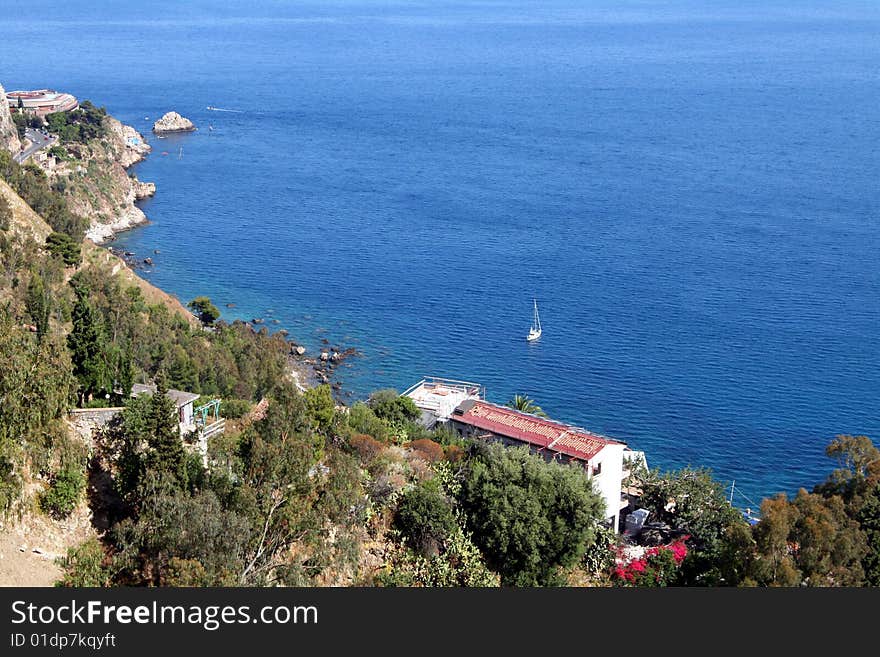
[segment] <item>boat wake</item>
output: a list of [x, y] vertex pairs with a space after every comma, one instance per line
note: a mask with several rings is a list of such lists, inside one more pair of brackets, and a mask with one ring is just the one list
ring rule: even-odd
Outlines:
[[244, 113], [244, 111], [242, 110], [232, 109], [220, 108], [212, 106], [207, 106], [206, 110], [217, 111], [225, 112], [240, 113]]

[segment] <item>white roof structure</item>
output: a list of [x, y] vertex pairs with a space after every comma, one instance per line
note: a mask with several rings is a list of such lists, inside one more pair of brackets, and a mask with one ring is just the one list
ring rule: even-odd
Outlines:
[[429, 428], [433, 427], [437, 422], [445, 422], [450, 418], [455, 408], [467, 399], [482, 400], [486, 394], [483, 386], [476, 383], [436, 377], [426, 377], [405, 391], [403, 395], [411, 398], [415, 404], [422, 412], [422, 424]]

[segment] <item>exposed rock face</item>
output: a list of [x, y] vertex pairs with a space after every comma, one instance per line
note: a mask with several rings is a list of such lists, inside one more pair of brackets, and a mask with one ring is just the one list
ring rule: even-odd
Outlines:
[[159, 120], [154, 123], [153, 130], [156, 134], [192, 131], [196, 129], [192, 122], [176, 112], [171, 111], [162, 116]]
[[156, 187], [155, 183], [149, 182], [140, 182], [135, 176], [132, 180], [134, 187], [136, 200], [138, 200], [153, 196], [156, 191]]
[[112, 135], [116, 137], [115, 141], [122, 145], [122, 149], [118, 149], [117, 159], [119, 163], [123, 168], [127, 168], [136, 163], [144, 159], [151, 148], [146, 142], [143, 136], [132, 127], [124, 124], [112, 117], [108, 117], [107, 121], [107, 125]]
[[71, 208], [76, 212], [90, 219], [91, 224], [85, 236], [97, 243], [110, 239], [118, 232], [146, 222], [146, 215], [134, 204], [138, 200], [155, 193], [155, 184], [144, 183], [129, 175], [125, 169], [142, 160], [151, 149], [142, 135], [130, 126], [126, 126], [110, 115], [103, 120], [108, 133], [104, 138], [91, 140], [86, 144], [67, 144], [65, 147], [72, 160], [59, 162], [45, 170], [51, 181], [63, 183], [64, 193]]
[[0, 84], [0, 147], [7, 149], [13, 154], [19, 152], [21, 145], [19, 140], [17, 131], [10, 112], [4, 88]]

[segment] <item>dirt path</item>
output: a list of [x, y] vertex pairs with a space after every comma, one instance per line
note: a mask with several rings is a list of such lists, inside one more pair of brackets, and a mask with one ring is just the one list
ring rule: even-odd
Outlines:
[[88, 508], [84, 504], [66, 521], [55, 522], [41, 515], [31, 515], [14, 524], [0, 522], [0, 586], [11, 587], [31, 587], [52, 586], [61, 576], [62, 570], [55, 562], [56, 558], [65, 554], [67, 549], [96, 534], [89, 520]]

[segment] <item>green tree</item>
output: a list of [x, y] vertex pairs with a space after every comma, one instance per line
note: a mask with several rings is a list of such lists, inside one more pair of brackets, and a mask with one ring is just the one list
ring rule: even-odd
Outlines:
[[[265, 418], [251, 425], [242, 436], [240, 453], [241, 471], [236, 507], [256, 529], [246, 549], [242, 568], [238, 575], [240, 585], [259, 585], [282, 581], [301, 581], [309, 575], [309, 547], [321, 540], [320, 528], [326, 520], [315, 500], [319, 498], [324, 478], [324, 469], [318, 467], [324, 455], [324, 436], [316, 432], [305, 405], [304, 399], [291, 384], [286, 383], [273, 390]], [[289, 563], [284, 557], [296, 545], [302, 560]]]
[[519, 411], [532, 414], [541, 417], [547, 417], [546, 413], [530, 398], [525, 395], [517, 394], [507, 402], [506, 406]]
[[22, 112], [19, 111], [12, 115], [13, 122], [14, 122], [19, 140], [24, 140], [27, 127], [27, 119]]
[[24, 469], [24, 462], [33, 450], [41, 447], [46, 437], [57, 433], [59, 419], [68, 409], [75, 383], [71, 373], [71, 361], [59, 337], [49, 334], [41, 341], [37, 340], [4, 310], [0, 309], [0, 411], [0, 510], [5, 511], [18, 499], [22, 482], [20, 474]]
[[403, 426], [420, 418], [421, 414], [411, 398], [399, 395], [397, 391], [392, 389], [384, 389], [373, 392], [368, 399], [367, 404], [378, 418], [390, 425]]
[[155, 393], [151, 397], [149, 421], [150, 427], [147, 442], [149, 449], [146, 460], [147, 469], [166, 476], [180, 486], [186, 486], [185, 455], [179, 430], [177, 409], [175, 403], [168, 395], [164, 376], [161, 372], [157, 377]]
[[50, 253], [61, 258], [66, 266], [78, 266], [82, 260], [80, 243], [74, 238], [67, 234], [62, 232], [54, 232], [46, 237], [46, 246]]
[[866, 544], [866, 551], [862, 561], [862, 565], [865, 575], [866, 583], [872, 586], [880, 586], [880, 484], [875, 484], [864, 497], [861, 505], [857, 512], [856, 517], [865, 536]]
[[836, 495], [826, 498], [801, 489], [792, 502], [783, 494], [763, 501], [761, 508], [761, 520], [754, 528], [757, 551], [754, 563], [753, 578], [756, 583], [769, 586], [859, 586], [864, 582], [865, 572], [861, 566], [868, 551], [868, 543], [857, 522], [848, 517], [842, 497]]
[[250, 537], [250, 528], [247, 520], [233, 510], [225, 509], [213, 491], [199, 491], [192, 495], [180, 489], [177, 480], [155, 471], [148, 474], [139, 488], [138, 495], [142, 501], [138, 515], [118, 523], [110, 532], [119, 552], [116, 560], [121, 571], [122, 583], [164, 585], [181, 583], [216, 586], [233, 584], [240, 569], [246, 545]]
[[868, 480], [869, 475], [874, 471], [880, 477], [880, 452], [867, 436], [838, 435], [826, 448], [825, 455], [836, 460], [840, 467], [832, 472], [826, 482], [816, 487], [816, 491], [827, 496], [839, 493], [848, 499], [860, 493]]
[[32, 276], [27, 289], [26, 306], [28, 313], [31, 317], [37, 330], [37, 337], [41, 341], [48, 331], [49, 327], [50, 304], [48, 291], [40, 274], [35, 272]]
[[368, 405], [362, 402], [357, 402], [350, 407], [348, 414], [348, 421], [349, 427], [359, 434], [364, 434], [370, 436], [382, 442], [389, 442], [389, 430], [386, 424], [380, 419], [376, 415]]
[[604, 516], [604, 502], [594, 491], [583, 470], [573, 466], [548, 463], [522, 449], [480, 445], [475, 445], [464, 480], [460, 497], [461, 505], [466, 514], [468, 527], [490, 568], [500, 573], [503, 585], [535, 586], [562, 582], [563, 571], [577, 563], [595, 539], [595, 526]]
[[688, 542], [689, 552], [680, 570], [681, 584], [718, 586], [735, 584], [722, 580], [721, 570], [729, 573], [738, 571], [742, 564], [720, 564], [721, 555], [737, 556], [726, 548], [726, 540], [737, 535], [731, 527], [746, 524], [740, 512], [729, 503], [724, 486], [712, 477], [711, 471], [706, 468], [686, 468], [676, 471], [664, 473], [654, 470], [635, 474], [633, 484], [642, 491], [637, 504], [649, 511], [651, 520], [666, 523], [678, 534], [690, 535]]
[[10, 228], [13, 217], [12, 209], [5, 197], [0, 196], [0, 230], [6, 231]]
[[329, 385], [326, 384], [307, 389], [303, 394], [307, 412], [314, 422], [317, 430], [327, 430], [332, 424], [335, 417], [335, 405]]
[[195, 313], [201, 322], [206, 325], [212, 325], [220, 316], [220, 312], [207, 296], [200, 296], [190, 301], [188, 305]]
[[457, 525], [450, 502], [431, 480], [418, 485], [406, 492], [400, 501], [394, 521], [394, 527], [400, 531], [409, 547], [423, 556], [437, 556], [447, 537], [453, 533]]
[[106, 341], [102, 318], [88, 298], [88, 290], [81, 288], [75, 291], [77, 296], [72, 315], [73, 328], [68, 337], [68, 346], [72, 355], [73, 372], [79, 383], [79, 403], [81, 407], [88, 398], [110, 389], [109, 374], [105, 359]]

